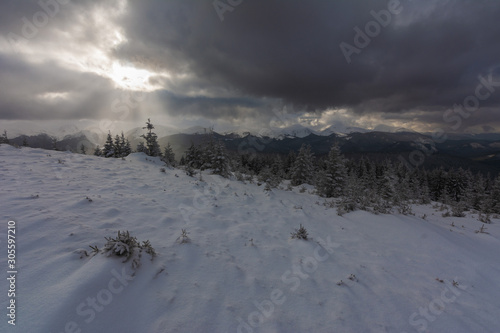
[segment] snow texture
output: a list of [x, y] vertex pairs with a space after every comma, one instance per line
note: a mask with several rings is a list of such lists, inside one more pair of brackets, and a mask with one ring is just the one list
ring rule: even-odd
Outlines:
[[[207, 175], [200, 181], [175, 168], [159, 172], [164, 162], [141, 153], [131, 154], [123, 160], [0, 145], [0, 244], [1, 248], [0, 267], [6, 272], [7, 221], [14, 220], [17, 225], [17, 318], [15, 328], [7, 323], [7, 279], [0, 279], [0, 306], [3, 310], [0, 332], [369, 332], [498, 332], [500, 321], [499, 219], [486, 226], [486, 233], [475, 233], [482, 225], [475, 216], [445, 218], [430, 205], [412, 206], [415, 216], [372, 214], [359, 210], [338, 217], [335, 209], [323, 205], [324, 199], [299, 189], [264, 191], [263, 186]], [[103, 249], [107, 237], [115, 237], [118, 230], [127, 230], [139, 241], [149, 240], [158, 254], [154, 259], [143, 253], [140, 266], [135, 268], [121, 258], [100, 253], [91, 256], [89, 244]], [[308, 230], [308, 240], [291, 239], [290, 235], [301, 224]], [[179, 242], [182, 230], [189, 234], [189, 242]]]

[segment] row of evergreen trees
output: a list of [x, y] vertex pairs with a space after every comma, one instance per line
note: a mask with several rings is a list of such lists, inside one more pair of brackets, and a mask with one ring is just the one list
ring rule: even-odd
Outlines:
[[333, 145], [328, 155], [322, 158], [315, 158], [309, 146], [303, 145], [297, 154], [291, 152], [287, 157], [275, 156], [250, 162], [250, 158], [239, 158], [247, 163], [238, 165], [241, 173], [256, 172], [259, 180], [267, 183], [267, 187], [275, 187], [283, 180], [289, 180], [292, 186], [307, 184], [314, 185], [317, 194], [326, 198], [338, 198], [342, 209], [346, 211], [358, 209], [367, 209], [382, 213], [389, 212], [395, 206], [403, 213], [409, 213], [409, 203], [429, 203], [434, 200], [451, 206], [451, 215], [462, 216], [464, 211], [474, 209], [489, 214], [500, 214], [500, 177], [486, 177], [479, 173], [475, 174], [468, 170], [459, 169], [445, 170], [441, 168], [430, 171], [422, 169], [410, 170], [401, 163], [395, 164], [390, 161], [378, 162], [362, 158], [357, 161], [343, 158], [338, 145]]
[[[473, 209], [489, 214], [500, 214], [500, 178], [486, 177], [479, 173], [475, 174], [468, 170], [458, 169], [452, 170], [436, 169], [429, 171], [422, 169], [410, 170], [400, 163], [396, 164], [390, 161], [377, 162], [363, 158], [357, 160], [348, 160], [342, 155], [338, 145], [334, 144], [326, 157], [316, 158], [308, 145], [303, 144], [298, 152], [290, 152], [287, 156], [273, 155], [228, 154], [223, 143], [216, 140], [211, 134], [205, 144], [197, 146], [192, 143], [181, 158], [179, 163], [189, 175], [194, 175], [196, 170], [211, 170], [215, 174], [227, 177], [233, 175], [240, 180], [246, 179], [253, 180], [255, 176], [259, 182], [265, 183], [268, 190], [278, 187], [284, 180], [288, 180], [291, 187], [306, 184], [313, 185], [317, 194], [325, 198], [335, 198], [342, 211], [349, 211], [357, 209], [366, 209], [388, 214], [394, 206], [402, 213], [410, 213], [410, 203], [429, 203], [433, 201], [441, 202], [452, 207], [451, 215], [460, 216], [467, 210]], [[141, 136], [146, 140], [138, 145], [137, 150], [151, 156], [159, 156], [169, 166], [176, 166], [175, 155], [169, 143], [162, 153], [152, 124], [149, 118], [144, 129], [148, 132]], [[114, 142], [110, 133], [103, 149], [96, 149], [96, 155], [108, 157], [120, 157], [128, 155], [131, 151], [129, 142], [122, 136], [116, 136]]]
[[131, 147], [129, 140], [124, 137], [124, 133], [122, 131], [121, 136], [116, 134], [114, 141], [111, 132], [108, 132], [107, 138], [103, 148], [101, 149], [98, 145], [94, 151], [94, 155], [98, 156], [102, 156], [107, 158], [112, 157], [119, 158], [128, 156], [132, 152]]
[[192, 174], [194, 169], [198, 169], [202, 170], [211, 169], [213, 173], [227, 178], [230, 174], [230, 166], [227, 153], [224, 145], [220, 141], [216, 141], [211, 135], [207, 144], [202, 146], [196, 146], [192, 143], [182, 158], [181, 157], [180, 165], [184, 165], [189, 174]]
[[[154, 126], [148, 118], [146, 125], [143, 129], [147, 129], [147, 133], [140, 136], [146, 140], [146, 142], [140, 142], [137, 147], [136, 152], [143, 152], [149, 156], [155, 157], [158, 156], [168, 165], [173, 166], [176, 164], [175, 155], [172, 148], [169, 143], [162, 154], [156, 133], [153, 132]], [[132, 152], [131, 145], [128, 139], [126, 139], [122, 131], [121, 136], [116, 135], [114, 139], [109, 131], [104, 147], [101, 149], [98, 145], [94, 151], [94, 155], [108, 158], [111, 157], [119, 158], [128, 156]]]

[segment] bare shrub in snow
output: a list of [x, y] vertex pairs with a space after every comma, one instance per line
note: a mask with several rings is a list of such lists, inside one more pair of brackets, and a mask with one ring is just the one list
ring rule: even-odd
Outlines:
[[485, 231], [487, 229], [484, 224], [483, 224], [480, 229], [475, 231], [475, 233], [482, 233], [489, 234], [489, 233]]

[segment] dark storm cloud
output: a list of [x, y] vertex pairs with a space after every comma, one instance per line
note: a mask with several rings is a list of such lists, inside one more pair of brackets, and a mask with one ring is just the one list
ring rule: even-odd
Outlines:
[[[362, 112], [371, 110], [397, 112], [413, 108], [448, 107], [472, 92], [477, 84], [477, 74], [487, 75], [492, 66], [500, 65], [500, 47], [497, 40], [500, 35], [500, 4], [495, 1], [468, 2], [462, 1], [436, 1], [423, 4], [400, 1], [401, 14], [392, 15], [391, 24], [383, 29], [359, 54], [352, 54], [352, 62], [348, 64], [338, 45], [343, 41], [354, 45], [354, 26], [364, 29], [366, 23], [374, 19], [369, 12], [387, 9], [387, 1], [244, 1], [231, 12], [224, 12], [224, 22], [220, 21], [211, 2], [188, 1], [164, 2], [130, 3], [132, 8], [123, 22], [130, 37], [139, 42], [125, 45], [117, 54], [133, 59], [132, 55], [149, 59], [152, 66], [157, 65], [181, 71], [189, 70], [204, 78], [209, 78], [213, 84], [230, 86], [239, 92], [255, 96], [266, 96], [282, 98], [286, 101], [318, 109], [329, 107], [351, 107]], [[499, 105], [500, 93], [485, 101], [489, 105]]]
[[[416, 122], [442, 123], [443, 112], [473, 94], [480, 81], [478, 75], [487, 78], [492, 72], [491, 81], [500, 82], [500, 23], [500, 2], [493, 0], [478, 1], [440, 0], [419, 1], [399, 0], [333, 1], [263, 0], [221, 1], [175, 0], [167, 1], [147, 0], [143, 1], [129, 1], [124, 15], [112, 19], [122, 28], [127, 42], [107, 50], [109, 56], [140, 68], [146, 68], [156, 73], [169, 72], [170, 77], [153, 77], [149, 81], [160, 82], [165, 90], [155, 93], [167, 112], [206, 116], [212, 119], [249, 117], [268, 119], [272, 108], [266, 102], [280, 100], [294, 110], [314, 110], [320, 113], [328, 108], [347, 108], [355, 114], [387, 114], [386, 119], [412, 119]], [[64, 9], [68, 12], [55, 18], [58, 28], [73, 28], [82, 24], [92, 25], [92, 10], [113, 12], [118, 9], [117, 1], [74, 1]], [[10, 0], [0, 3], [2, 32], [19, 31], [20, 18], [39, 9], [36, 2], [22, 2]], [[361, 47], [355, 43], [355, 26], [364, 31], [367, 23], [376, 21], [371, 12], [388, 11], [388, 6], [397, 9], [389, 18], [388, 24], [373, 35], [368, 45]], [[495, 90], [479, 106], [489, 110], [488, 115], [497, 113], [500, 101], [500, 87], [495, 86]], [[357, 52], [349, 55], [350, 64], [339, 46], [343, 42], [357, 47]], [[104, 100], [106, 94], [95, 89], [82, 89], [93, 100]], [[233, 4], [232, 10], [217, 14], [214, 4]], [[83, 43], [91, 43], [97, 32], [79, 36]], [[481, 123], [481, 113], [475, 113], [475, 122]], [[49, 35], [51, 27], [44, 31]]]
[[255, 99], [249, 98], [213, 98], [201, 96], [197, 97], [191, 97], [180, 95], [176, 95], [166, 91], [158, 92], [158, 95], [162, 101], [170, 110], [174, 110], [181, 115], [194, 115], [203, 114], [206, 118], [215, 120], [220, 119], [231, 120], [248, 117], [258, 116], [257, 112], [260, 108], [265, 106], [263, 103]]

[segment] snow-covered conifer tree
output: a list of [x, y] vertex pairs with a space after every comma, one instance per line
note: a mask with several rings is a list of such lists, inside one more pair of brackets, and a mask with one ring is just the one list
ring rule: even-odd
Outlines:
[[297, 186], [306, 183], [312, 183], [313, 175], [314, 174], [313, 161], [314, 156], [311, 152], [311, 146], [303, 144], [300, 149], [296, 159], [292, 167], [291, 174], [291, 186]]
[[326, 161], [325, 162], [325, 170], [319, 173], [317, 187], [316, 185], [319, 194], [326, 197], [339, 197], [343, 193], [343, 189], [346, 181], [347, 175], [345, 166], [345, 162], [341, 154], [338, 144], [334, 144], [331, 148]]
[[174, 166], [175, 164], [175, 155], [171, 146], [168, 142], [166, 147], [165, 147], [163, 156], [162, 161], [163, 161], [169, 166]]
[[115, 155], [115, 147], [114, 145], [112, 136], [110, 132], [108, 132], [107, 139], [104, 146], [103, 150], [102, 155], [103, 156], [107, 158], [112, 157]]
[[82, 143], [80, 147], [80, 151], [82, 155], [83, 153], [85, 156], [86, 152], [86, 148], [84, 144]]
[[199, 169], [201, 165], [200, 157], [200, 153], [199, 149], [195, 146], [193, 142], [192, 141], [190, 146], [186, 152], [185, 157], [185, 163], [187, 167], [195, 169]]
[[52, 149], [57, 151], [58, 150], [57, 143], [57, 138], [55, 137], [51, 137], [52, 145]]
[[229, 163], [227, 154], [224, 146], [221, 142], [217, 142], [213, 144], [213, 149], [211, 153], [211, 166], [213, 173], [226, 177], [229, 175]]
[[481, 209], [483, 212], [487, 213], [500, 214], [500, 176], [497, 176], [492, 183], [488, 192], [485, 196]]
[[362, 194], [362, 186], [359, 179], [354, 170], [349, 173], [344, 189], [344, 193], [339, 204], [337, 211], [340, 216], [344, 213], [358, 209], [361, 200]]
[[95, 149], [93, 154], [96, 156], [102, 156], [102, 151], [99, 146], [98, 144]]
[[120, 157], [125, 157], [129, 155], [132, 152], [129, 140], [127, 138], [126, 140], [124, 134], [122, 131], [120, 139], [121, 155]]
[[118, 158], [123, 156], [122, 147], [120, 137], [118, 134], [115, 136], [114, 143], [114, 149], [115, 149], [114, 153], [114, 157]]
[[5, 129], [4, 132], [0, 138], [0, 144], [3, 143], [9, 144], [10, 142], [7, 136], [7, 132]]
[[162, 156], [162, 153], [158, 142], [156, 133], [153, 132], [154, 127], [149, 118], [146, 124], [146, 126], [142, 128], [144, 129], [148, 129], [148, 133], [141, 135], [146, 141], [145, 145], [147, 149], [146, 149], [145, 153], [150, 156]]

